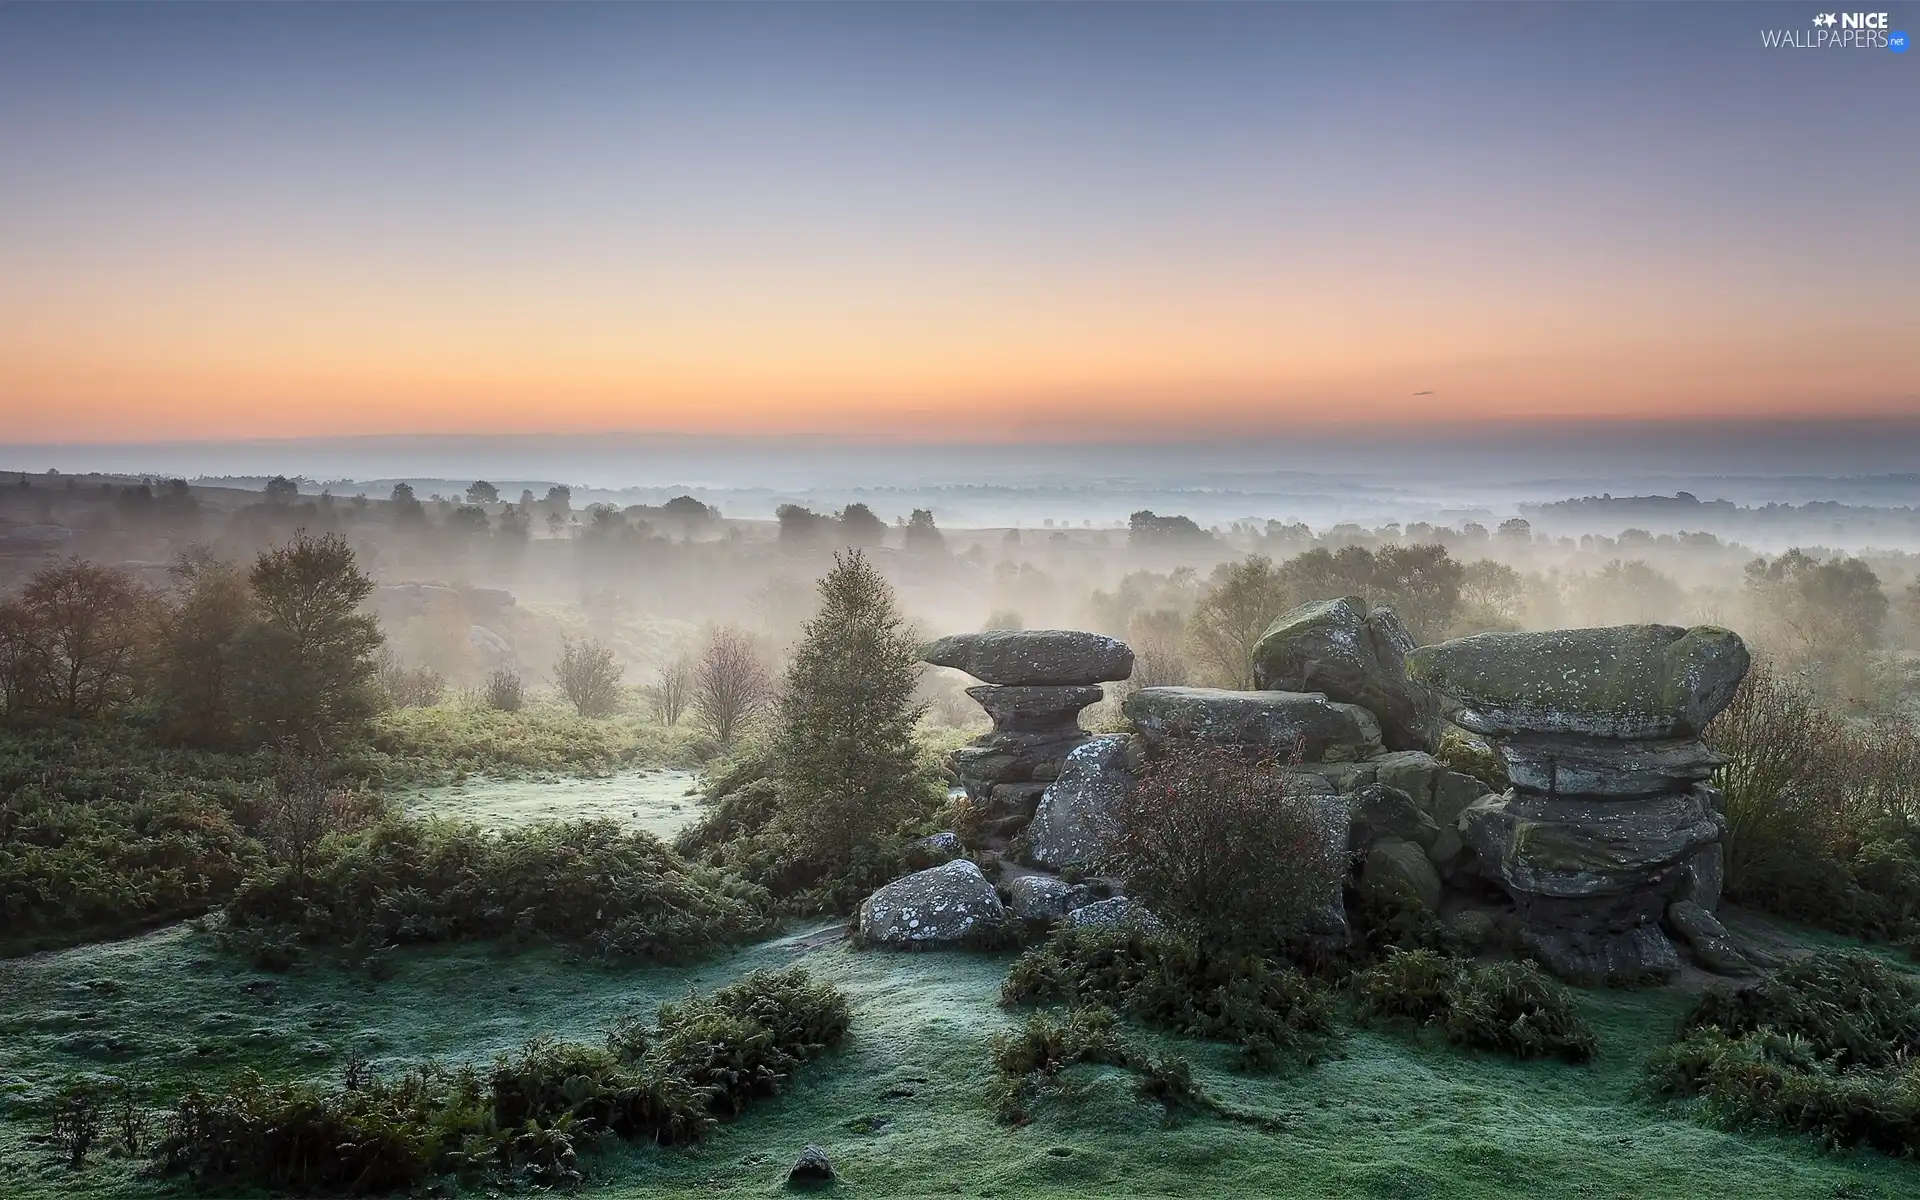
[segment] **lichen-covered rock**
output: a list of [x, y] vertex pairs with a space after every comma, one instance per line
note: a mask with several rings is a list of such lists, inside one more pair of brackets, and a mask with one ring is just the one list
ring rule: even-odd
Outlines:
[[967, 689], [967, 694], [981, 705], [993, 721], [996, 731], [1029, 732], [1054, 730], [1076, 724], [1080, 711], [1102, 699], [1104, 692], [1100, 686], [1021, 686], [981, 685]]
[[1238, 691], [1189, 687], [1156, 687], [1137, 690], [1125, 700], [1122, 711], [1153, 747], [1169, 741], [1190, 741], [1243, 748], [1253, 753], [1286, 759], [1298, 748], [1307, 761], [1331, 761], [1365, 759], [1383, 752], [1379, 725], [1371, 713], [1356, 705], [1332, 702], [1323, 694], [1276, 691]]
[[1499, 936], [1499, 928], [1493, 916], [1481, 909], [1462, 909], [1447, 920], [1447, 926], [1468, 949], [1479, 950], [1497, 941]]
[[1367, 853], [1362, 866], [1360, 881], [1363, 891], [1381, 897], [1404, 896], [1413, 898], [1431, 912], [1437, 912], [1441, 903], [1442, 883], [1436, 870], [1421, 847], [1411, 842], [1388, 837], [1375, 843]]
[[836, 1178], [836, 1173], [823, 1149], [816, 1145], [808, 1145], [789, 1169], [787, 1180], [789, 1185], [801, 1189], [820, 1187], [833, 1182]]
[[1101, 928], [1136, 928], [1145, 933], [1157, 934], [1165, 931], [1165, 924], [1154, 912], [1143, 904], [1128, 897], [1117, 896], [1070, 910], [1066, 917], [1066, 924], [1076, 927]]
[[1053, 875], [1040, 874], [1018, 876], [1006, 887], [1010, 898], [1008, 907], [1014, 917], [1024, 922], [1050, 924], [1066, 916], [1072, 906], [1075, 893], [1073, 886]]
[[991, 684], [1018, 686], [1081, 686], [1126, 679], [1131, 673], [1135, 654], [1125, 643], [1092, 632], [1064, 630], [999, 630], [946, 636], [924, 647], [921, 658], [928, 663], [958, 669]]
[[1559, 977], [1584, 986], [1636, 986], [1669, 982], [1682, 966], [1674, 946], [1655, 923], [1649, 922], [1624, 928], [1574, 929], [1532, 919], [1523, 907], [1518, 911], [1520, 919], [1518, 942]]
[[1419, 648], [1407, 656], [1409, 676], [1464, 705], [1451, 719], [1472, 732], [1497, 736], [1521, 733], [1569, 734], [1618, 739], [1672, 739], [1698, 736], [1729, 701], [1751, 663], [1747, 648], [1736, 633], [1713, 626], [1628, 625], [1528, 633], [1483, 633]]
[[1414, 648], [1413, 640], [1389, 608], [1370, 608], [1362, 598], [1349, 597], [1303, 604], [1276, 619], [1258, 642], [1252, 654], [1254, 684], [1260, 689], [1323, 693], [1334, 701], [1359, 705], [1376, 715], [1386, 747], [1396, 750], [1432, 750], [1436, 747], [1440, 725], [1438, 701], [1428, 689], [1409, 680], [1404, 659]]
[[1058, 778], [1048, 785], [1026, 832], [1029, 862], [1053, 870], [1092, 866], [1106, 854], [1116, 831], [1114, 813], [1134, 779], [1127, 769], [1129, 738], [1125, 735], [1100, 735], [1092, 738], [1069, 753]]
[[1719, 841], [1693, 854], [1683, 866], [1680, 885], [1675, 894], [1676, 901], [1690, 902], [1710, 914], [1718, 910], [1724, 883], [1724, 847]]
[[1573, 735], [1516, 734], [1503, 739], [1495, 746], [1507, 765], [1508, 777], [1515, 786], [1546, 793], [1615, 796], [1639, 796], [1688, 790], [1694, 783], [1706, 780], [1727, 760], [1694, 737], [1629, 741]]
[[1440, 825], [1452, 824], [1467, 806], [1489, 792], [1486, 785], [1478, 778], [1450, 769], [1424, 752], [1394, 752], [1372, 761], [1374, 782], [1404, 791], [1419, 808]]
[[858, 938], [864, 944], [893, 947], [956, 945], [994, 941], [1008, 926], [1008, 915], [996, 892], [977, 865], [963, 858], [905, 876], [877, 890], [862, 903], [858, 916]]
[[1033, 782], [1037, 772], [1056, 770], [1066, 756], [1088, 739], [1089, 735], [1076, 726], [1063, 731], [1018, 732], [992, 733], [952, 752], [950, 761], [961, 778], [969, 784]]
[[1424, 850], [1432, 847], [1441, 834], [1441, 827], [1415, 804], [1405, 791], [1374, 782], [1359, 789], [1353, 795], [1353, 821], [1352, 844], [1357, 848], [1364, 848], [1384, 838], [1392, 838], [1415, 843]]
[[1686, 943], [1693, 957], [1704, 969], [1720, 975], [1737, 976], [1754, 974], [1754, 966], [1736, 944], [1732, 936], [1710, 911], [1690, 901], [1678, 901], [1668, 907], [1666, 914], [1667, 926]]
[[943, 831], [918, 839], [913, 845], [913, 852], [923, 861], [939, 862], [952, 860], [965, 854], [965, 848], [959, 836], [954, 831]]

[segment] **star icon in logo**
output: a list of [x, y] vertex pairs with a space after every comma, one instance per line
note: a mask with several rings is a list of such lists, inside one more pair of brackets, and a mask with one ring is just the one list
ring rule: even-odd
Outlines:
[[1830, 27], [1837, 24], [1837, 16], [1833, 13], [1818, 14], [1813, 18], [1812, 23], [1816, 26]]

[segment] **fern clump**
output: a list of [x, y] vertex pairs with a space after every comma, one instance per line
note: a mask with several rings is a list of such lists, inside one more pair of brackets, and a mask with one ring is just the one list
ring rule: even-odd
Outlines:
[[1353, 986], [1358, 1011], [1363, 1015], [1438, 1027], [1449, 1041], [1460, 1046], [1492, 1050], [1523, 1059], [1556, 1057], [1572, 1062], [1588, 1062], [1597, 1050], [1597, 1037], [1579, 1011], [1573, 992], [1530, 962], [1503, 962], [1482, 966], [1427, 950], [1392, 951], [1384, 961], [1354, 976]]
[[1698, 1100], [1706, 1116], [1732, 1127], [1763, 1125], [1811, 1134], [1831, 1147], [1862, 1145], [1904, 1157], [1920, 1153], [1920, 980], [1865, 953], [1816, 953], [1787, 966], [1766, 979], [1734, 990], [1707, 992], [1684, 1020], [1679, 1037], [1649, 1058], [1648, 1086], [1657, 1097]]
[[840, 1042], [849, 1026], [849, 1007], [838, 990], [797, 969], [756, 973], [708, 996], [661, 1006], [656, 1029], [641, 1031], [624, 1022], [599, 1046], [542, 1038], [496, 1060], [488, 1072], [427, 1062], [388, 1082], [353, 1062], [337, 1086], [267, 1082], [252, 1072], [218, 1090], [192, 1091], [177, 1101], [154, 1153], [159, 1170], [207, 1184], [315, 1194], [405, 1192], [442, 1178], [527, 1182], [543, 1186], [578, 1183], [577, 1150], [604, 1136], [666, 1144], [695, 1142], [757, 1097], [774, 1094], [794, 1068]]
[[1333, 1030], [1333, 1001], [1328, 989], [1301, 973], [1251, 953], [1208, 953], [1191, 940], [1129, 928], [1068, 927], [1057, 930], [1046, 942], [1027, 951], [1012, 965], [1002, 987], [1002, 1003], [1059, 1003], [1106, 1006], [1129, 1019], [1179, 1036], [1236, 1043], [1247, 1066], [1266, 1068], [1290, 1055], [1310, 1058]]

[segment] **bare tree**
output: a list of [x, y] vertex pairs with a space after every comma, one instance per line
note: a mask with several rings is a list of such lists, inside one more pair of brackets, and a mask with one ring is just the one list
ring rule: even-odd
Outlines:
[[687, 657], [683, 656], [673, 660], [661, 669], [659, 677], [649, 690], [657, 716], [668, 726], [675, 726], [689, 706], [695, 670]]
[[623, 670], [610, 647], [596, 639], [578, 642], [563, 638], [561, 655], [554, 669], [555, 683], [582, 716], [608, 716], [618, 708]]
[[327, 834], [348, 825], [354, 808], [345, 795], [333, 785], [330, 764], [324, 757], [288, 750], [283, 756], [266, 797], [264, 818], [261, 825], [262, 840], [275, 855], [291, 866], [301, 887], [305, 887], [314, 852]]
[[727, 625], [713, 628], [704, 651], [693, 672], [691, 706], [700, 723], [724, 747], [731, 747], [741, 732], [766, 709], [772, 697], [772, 678], [751, 639], [744, 633]]

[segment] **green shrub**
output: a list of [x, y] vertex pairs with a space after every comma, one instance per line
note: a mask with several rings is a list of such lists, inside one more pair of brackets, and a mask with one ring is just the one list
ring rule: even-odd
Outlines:
[[496, 832], [454, 821], [388, 819], [354, 835], [330, 838], [316, 849], [305, 877], [284, 866], [250, 875], [225, 907], [233, 928], [289, 926], [308, 942], [337, 945], [449, 941], [513, 936], [542, 938], [571, 944], [604, 956], [676, 961], [760, 936], [772, 928], [771, 903], [764, 890], [717, 871], [684, 862], [651, 835], [602, 820], [554, 823]]
[[1182, 1036], [1237, 1044], [1246, 1065], [1265, 1068], [1290, 1055], [1311, 1058], [1333, 1030], [1333, 1002], [1326, 988], [1306, 976], [1251, 953], [1208, 953], [1194, 942], [1171, 935], [1153, 935], [1134, 929], [1061, 927], [1046, 942], [1025, 952], [1011, 967], [1002, 987], [1002, 1003], [1058, 1003], [1106, 1006], [1132, 1020]]
[[1793, 962], [1764, 979], [1733, 990], [1713, 990], [1704, 994], [1683, 1022], [1686, 1032], [1714, 1026], [1730, 1036], [1766, 1030], [1804, 1041], [1816, 1058], [1839, 1067], [1881, 1067], [1920, 1057], [1920, 978], [1906, 973], [1869, 954], [1857, 952], [1823, 952]]
[[[565, 1185], [578, 1182], [577, 1148], [605, 1134], [668, 1145], [696, 1141], [754, 1096], [772, 1093], [792, 1066], [816, 1056], [845, 1036], [848, 1009], [842, 995], [797, 969], [752, 975], [710, 996], [660, 1008], [658, 1030], [640, 1038], [621, 1031], [604, 1048], [540, 1038], [496, 1060], [488, 1072], [423, 1063], [390, 1084], [353, 1062], [337, 1088], [300, 1083], [269, 1084], [251, 1072], [219, 1091], [192, 1091], [177, 1101], [154, 1155], [161, 1170], [209, 1185], [262, 1188], [306, 1194], [363, 1194], [415, 1190], [442, 1176]], [[745, 1086], [713, 1069], [714, 1063], [749, 1064]]]
[[1459, 1046], [1492, 1050], [1523, 1059], [1557, 1057], [1572, 1062], [1587, 1062], [1597, 1050], [1596, 1034], [1580, 1014], [1574, 994], [1531, 962], [1503, 962], [1482, 966], [1426, 950], [1393, 951], [1384, 961], [1355, 975], [1353, 984], [1357, 1008], [1363, 1016], [1406, 1020], [1439, 1028], [1449, 1041]]
[[264, 855], [260, 844], [245, 832], [244, 823], [258, 818], [258, 786], [271, 769], [267, 761], [194, 752], [153, 750], [126, 730], [71, 725], [5, 736], [0, 749], [0, 954], [71, 943], [200, 912], [219, 902]]
[[1032, 1012], [1023, 1026], [991, 1036], [988, 1050], [997, 1073], [988, 1093], [1000, 1120], [1007, 1123], [1025, 1123], [1034, 1102], [1054, 1088], [1054, 1079], [1066, 1068], [1083, 1062], [1128, 1066], [1133, 1060], [1133, 1052], [1119, 1032], [1117, 1018], [1111, 1009], [1101, 1006], [1070, 1008], [1063, 1019], [1045, 1011]]

